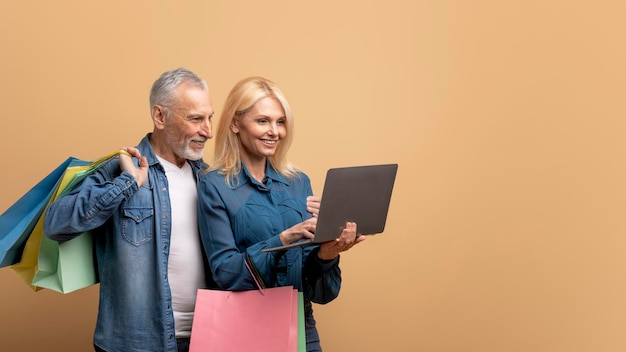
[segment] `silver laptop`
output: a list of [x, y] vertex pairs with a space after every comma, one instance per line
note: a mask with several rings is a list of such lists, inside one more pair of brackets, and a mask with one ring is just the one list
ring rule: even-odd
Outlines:
[[384, 164], [380, 165], [374, 165], [334, 168], [328, 170], [322, 195], [316, 229], [315, 238], [302, 240], [288, 245], [264, 249], [263, 252], [282, 250], [300, 246], [319, 244], [338, 238], [347, 221], [357, 222], [357, 234], [368, 235], [382, 233], [385, 227], [388, 210], [397, 171], [398, 164]]

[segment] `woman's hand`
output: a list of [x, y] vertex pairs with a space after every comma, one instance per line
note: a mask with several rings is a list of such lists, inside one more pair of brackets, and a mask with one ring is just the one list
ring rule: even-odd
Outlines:
[[306, 238], [310, 239], [314, 237], [314, 233], [316, 228], [317, 218], [313, 217], [298, 224], [280, 233], [280, 239], [283, 245], [287, 245], [300, 240]]
[[367, 238], [363, 235], [357, 235], [357, 224], [353, 222], [347, 222], [345, 227], [342, 231], [340, 237], [335, 240], [321, 244], [318, 254], [318, 257], [323, 260], [331, 260], [337, 257], [339, 253], [351, 249], [355, 245], [362, 242]]
[[317, 196], [308, 196], [307, 199], [307, 211], [313, 215], [313, 217], [317, 217], [319, 213], [321, 198]]

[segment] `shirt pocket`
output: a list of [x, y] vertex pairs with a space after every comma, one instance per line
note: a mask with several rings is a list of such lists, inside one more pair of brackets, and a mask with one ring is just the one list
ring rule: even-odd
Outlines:
[[152, 239], [153, 235], [153, 223], [152, 218], [154, 214], [153, 208], [149, 207], [125, 207], [123, 211], [122, 228], [122, 235], [125, 240], [136, 246], [140, 245]]
[[278, 204], [278, 210], [283, 220], [283, 227], [287, 228], [291, 227], [305, 220], [307, 217], [305, 208], [303, 208], [302, 204], [293, 198], [289, 198], [284, 200]]

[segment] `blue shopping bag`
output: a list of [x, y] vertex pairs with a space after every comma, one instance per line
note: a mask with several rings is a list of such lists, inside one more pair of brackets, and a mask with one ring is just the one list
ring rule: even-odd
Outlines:
[[55, 191], [67, 167], [78, 159], [70, 157], [60, 165], [25, 194], [0, 216], [0, 267], [8, 266], [19, 262], [25, 243]]

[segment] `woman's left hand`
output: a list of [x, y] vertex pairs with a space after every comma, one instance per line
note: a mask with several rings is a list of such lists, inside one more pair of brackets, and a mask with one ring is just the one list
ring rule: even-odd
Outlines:
[[353, 246], [362, 242], [367, 238], [363, 235], [357, 235], [357, 224], [353, 222], [347, 222], [345, 227], [342, 231], [340, 237], [335, 240], [321, 244], [318, 254], [318, 257], [323, 260], [331, 260], [337, 257], [339, 253], [351, 249]]
[[317, 217], [319, 213], [321, 198], [317, 196], [308, 196], [307, 199], [307, 211], [313, 215], [313, 217]]

